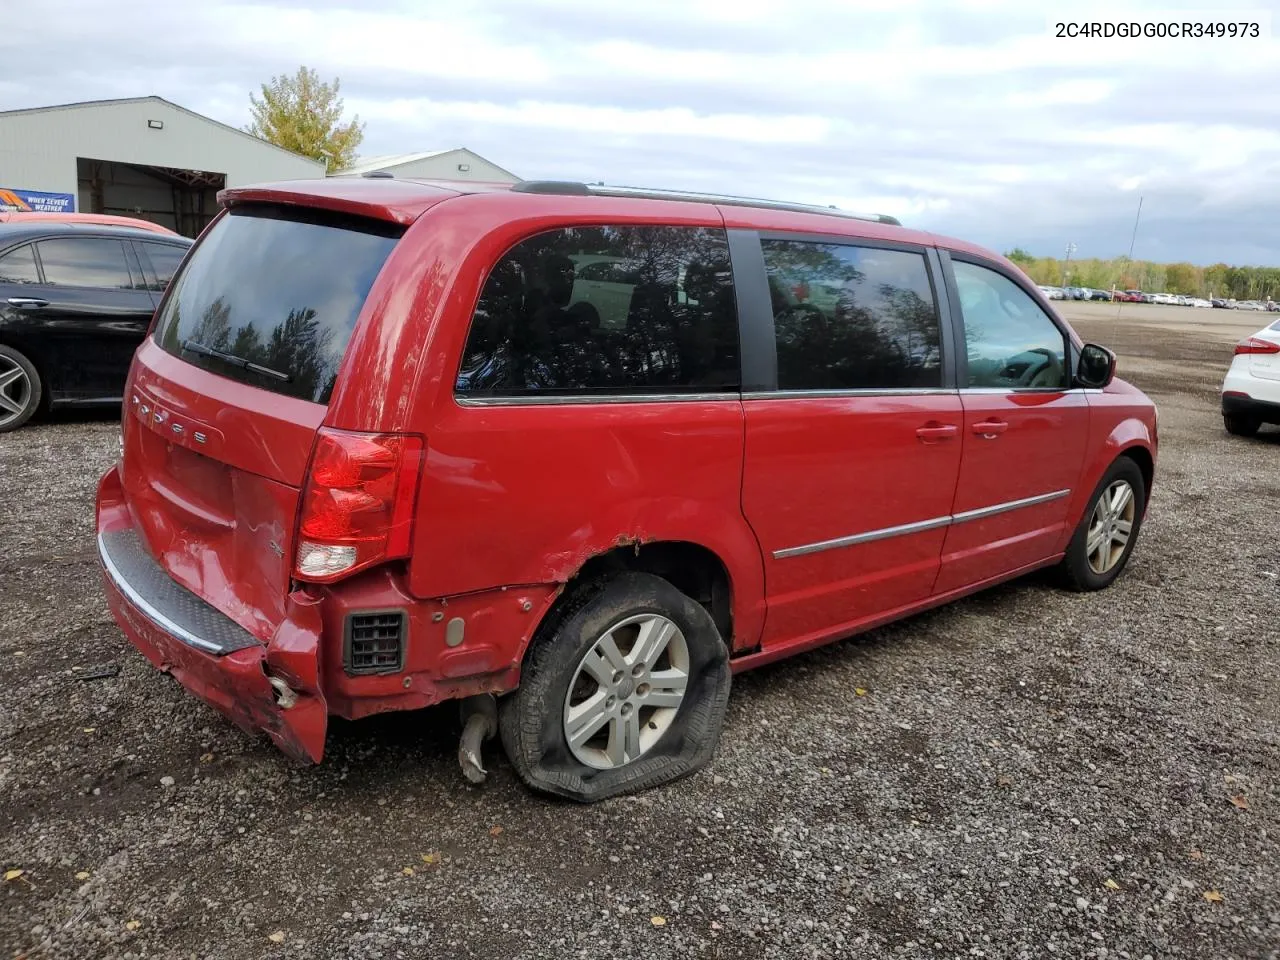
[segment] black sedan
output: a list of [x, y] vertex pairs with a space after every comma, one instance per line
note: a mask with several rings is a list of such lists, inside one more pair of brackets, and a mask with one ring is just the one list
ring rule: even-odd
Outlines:
[[120, 403], [132, 354], [144, 337], [162, 293], [193, 241], [143, 230], [50, 221], [46, 223], [0, 224], [0, 433], [19, 428], [40, 408]]

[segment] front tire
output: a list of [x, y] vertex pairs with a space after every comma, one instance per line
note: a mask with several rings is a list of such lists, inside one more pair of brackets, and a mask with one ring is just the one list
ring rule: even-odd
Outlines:
[[37, 370], [21, 352], [0, 344], [0, 433], [16, 430], [26, 424], [40, 406], [42, 395], [42, 384]]
[[521, 778], [532, 788], [582, 802], [592, 802], [670, 782], [702, 768], [713, 756], [725, 715], [731, 681], [727, 650], [710, 613], [667, 581], [649, 574], [630, 572], [580, 590], [535, 638], [525, 659], [520, 687], [500, 703], [500, 732], [505, 751]]
[[1233, 436], [1254, 437], [1258, 432], [1262, 423], [1259, 419], [1240, 414], [1223, 414], [1225, 430]]
[[1094, 591], [1107, 587], [1118, 577], [1126, 565], [1137, 539], [1145, 512], [1146, 500], [1145, 479], [1136, 462], [1127, 456], [1121, 456], [1110, 466], [1097, 486], [1064, 556], [1060, 570], [1068, 586], [1079, 591]]

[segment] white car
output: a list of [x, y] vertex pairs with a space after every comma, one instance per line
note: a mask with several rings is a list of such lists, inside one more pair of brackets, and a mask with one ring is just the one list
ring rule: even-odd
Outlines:
[[1047, 299], [1054, 300], [1062, 300], [1066, 298], [1066, 294], [1062, 288], [1054, 286], [1042, 285], [1038, 285], [1040, 290], [1044, 293]]
[[1222, 386], [1222, 406], [1225, 428], [1231, 434], [1241, 436], [1253, 436], [1263, 423], [1280, 424], [1280, 320], [1236, 344], [1233, 360]]

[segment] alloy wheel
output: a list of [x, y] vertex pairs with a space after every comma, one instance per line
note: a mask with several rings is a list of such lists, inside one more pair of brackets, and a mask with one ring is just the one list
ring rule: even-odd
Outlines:
[[564, 734], [571, 753], [581, 762], [596, 769], [611, 769], [632, 763], [653, 748], [673, 722], [684, 699], [689, 679], [690, 658], [687, 641], [676, 623], [657, 613], [627, 617], [605, 631], [582, 658], [570, 684], [563, 711]]
[[32, 385], [27, 373], [19, 363], [9, 357], [0, 354], [0, 428], [21, 417], [31, 400]]
[[1120, 479], [1113, 482], [1106, 488], [1095, 503], [1087, 535], [1086, 551], [1089, 567], [1095, 574], [1102, 575], [1113, 569], [1123, 556], [1131, 535], [1136, 515], [1136, 500], [1132, 486], [1126, 480]]

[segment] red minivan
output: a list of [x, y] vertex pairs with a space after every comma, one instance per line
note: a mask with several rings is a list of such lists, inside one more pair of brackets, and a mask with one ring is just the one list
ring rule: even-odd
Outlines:
[[120, 628], [153, 663], [248, 730], [263, 730], [290, 756], [318, 763], [330, 714], [352, 719], [459, 699], [466, 719], [459, 756], [472, 779], [483, 778], [480, 741], [498, 732], [512, 765], [533, 788], [590, 801], [668, 781], [706, 764], [719, 739], [732, 673], [821, 645], [1043, 567], [1057, 566], [1070, 587], [1105, 588], [1123, 569], [1145, 515], [1156, 457], [1156, 408], [1139, 390], [1114, 377], [1114, 355], [1080, 341], [1015, 265], [974, 245], [906, 229], [893, 220], [765, 201], [554, 182], [507, 185], [343, 178], [233, 189], [170, 285], [127, 381], [122, 460], [100, 481], [97, 534], [109, 603]]

